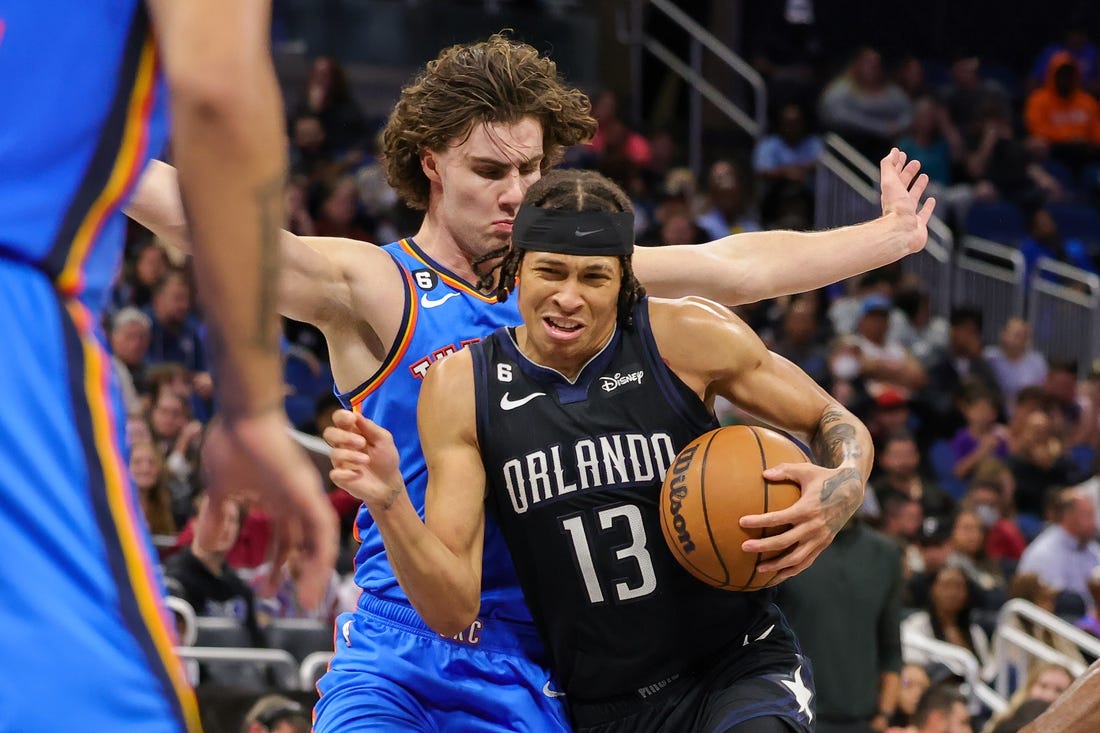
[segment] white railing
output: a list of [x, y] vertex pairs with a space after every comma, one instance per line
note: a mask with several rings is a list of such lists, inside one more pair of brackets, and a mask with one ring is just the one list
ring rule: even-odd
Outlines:
[[1031, 658], [1063, 666], [1075, 676], [1082, 675], [1087, 666], [1080, 659], [1072, 657], [1040, 641], [1022, 630], [1020, 620], [1025, 620], [1076, 646], [1093, 657], [1100, 657], [1100, 640], [1060, 618], [1023, 599], [1010, 599], [1002, 607], [998, 615], [998, 625], [993, 636], [994, 669], [997, 689], [1000, 694], [1008, 695], [1010, 683], [1014, 678], [1019, 682], [1026, 678], [1027, 670], [1019, 668], [1022, 663], [1026, 665]]
[[1094, 359], [1100, 358], [1100, 276], [1045, 257], [1039, 259], [1032, 270], [1028, 308], [1034, 346], [1053, 360], [1073, 360], [1077, 362], [1080, 376], [1087, 374]]
[[967, 649], [903, 629], [902, 636], [903, 656], [907, 658], [930, 658], [945, 665], [951, 672], [963, 678], [965, 682], [964, 692], [968, 698], [968, 706], [972, 713], [979, 713], [983, 707], [996, 713], [1001, 712], [1007, 707], [1006, 699], [982, 680], [980, 663], [975, 655]]
[[1026, 266], [1024, 258], [1018, 249], [1010, 247], [982, 238], [967, 236], [962, 239], [956, 257], [952, 290], [956, 304], [973, 306], [981, 309], [983, 316], [982, 338], [984, 343], [997, 343], [1004, 324], [1011, 318], [1024, 316], [1026, 285]]

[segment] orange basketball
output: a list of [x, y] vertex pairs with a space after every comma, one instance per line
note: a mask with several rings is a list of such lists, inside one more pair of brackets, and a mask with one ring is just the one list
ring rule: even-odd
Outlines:
[[668, 546], [681, 565], [699, 580], [717, 588], [734, 591], [753, 591], [768, 587], [775, 579], [774, 573], [765, 577], [757, 572], [757, 565], [776, 553], [747, 554], [741, 550], [742, 541], [780, 533], [786, 528], [742, 529], [739, 524], [741, 516], [779, 510], [789, 507], [801, 496], [798, 483], [766, 481], [761, 474], [766, 468], [783, 463], [805, 463], [809, 459], [793, 441], [774, 431], [756, 426], [731, 426], [713, 430], [698, 437], [681, 451], [666, 475], [660, 497], [661, 526]]

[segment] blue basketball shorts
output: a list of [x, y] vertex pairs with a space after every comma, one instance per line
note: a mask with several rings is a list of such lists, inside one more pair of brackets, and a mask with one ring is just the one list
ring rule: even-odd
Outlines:
[[482, 733], [524, 732], [537, 733], [568, 733], [569, 727], [563, 696], [545, 666], [530, 660], [543, 651], [534, 628], [492, 619], [478, 619], [470, 628], [455, 638], [443, 637], [428, 628], [411, 608], [363, 594], [356, 613], [341, 614], [336, 621], [334, 658], [327, 673], [318, 681], [319, 701], [315, 709], [314, 733], [355, 733], [401, 731]]

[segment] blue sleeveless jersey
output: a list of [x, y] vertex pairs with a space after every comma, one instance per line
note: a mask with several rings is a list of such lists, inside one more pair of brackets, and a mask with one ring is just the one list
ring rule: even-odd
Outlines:
[[164, 731], [199, 730], [197, 708], [175, 655], [152, 549], [130, 484], [123, 449], [121, 402], [99, 326], [101, 305], [118, 269], [126, 226], [120, 209], [151, 154], [159, 152], [166, 139], [165, 92], [147, 16], [140, 0], [0, 0], [0, 328], [6, 349], [0, 365], [0, 537], [5, 559], [0, 565], [0, 653], [10, 670], [0, 688], [0, 731], [91, 730]]
[[[503, 325], [516, 325], [522, 322], [514, 298], [503, 303], [483, 294], [426, 255], [411, 238], [384, 246], [401, 270], [405, 287], [404, 317], [398, 338], [376, 375], [354, 390], [338, 395], [345, 406], [363, 414], [392, 432], [401, 457], [401, 470], [412, 502], [423, 519], [428, 475], [417, 431], [417, 402], [424, 374], [433, 362], [488, 335]], [[487, 516], [485, 533], [481, 617], [531, 623], [531, 616], [523, 598], [507, 548], [495, 523]], [[381, 535], [364, 506], [357, 516], [357, 532], [362, 544], [356, 556], [356, 584], [376, 597], [409, 605], [387, 559]]]

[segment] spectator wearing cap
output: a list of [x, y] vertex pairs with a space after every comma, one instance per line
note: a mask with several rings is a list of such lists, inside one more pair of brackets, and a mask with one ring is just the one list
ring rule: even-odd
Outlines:
[[262, 697], [249, 709], [241, 728], [241, 733], [308, 733], [310, 729], [310, 718], [308, 710], [301, 704], [282, 695], [270, 694]]
[[1054, 523], [1041, 532], [1024, 552], [1019, 565], [1019, 572], [1033, 572], [1054, 589], [1073, 593], [1080, 597], [1088, 610], [1095, 610], [1095, 602], [1088, 588], [1088, 578], [1100, 564], [1100, 543], [1096, 542], [1097, 530], [1096, 510], [1091, 497], [1075, 487], [1060, 491], [1054, 502]]
[[901, 392], [892, 388], [888, 388], [877, 394], [872, 403], [870, 413], [865, 420], [876, 446], [882, 448], [889, 436], [899, 433], [905, 433], [911, 431], [912, 411], [909, 402]]
[[916, 548], [916, 554], [909, 554], [906, 559], [910, 572], [903, 596], [905, 607], [918, 608], [926, 605], [932, 580], [936, 572], [947, 565], [951, 555], [952, 549], [950, 544], [951, 528], [947, 521], [932, 516], [923, 520]]
[[888, 338], [892, 302], [883, 295], [870, 295], [863, 300], [857, 325], [855, 341], [861, 351], [860, 372], [866, 383], [868, 392], [873, 398], [890, 387], [907, 397], [926, 383], [925, 370], [906, 348], [899, 343]]

